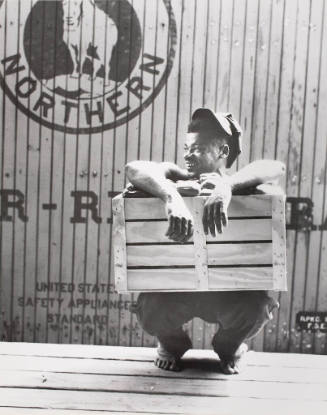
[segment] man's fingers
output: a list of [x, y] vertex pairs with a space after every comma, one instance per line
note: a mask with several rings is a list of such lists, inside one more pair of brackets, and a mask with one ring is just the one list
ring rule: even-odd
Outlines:
[[193, 224], [191, 220], [188, 220], [188, 236], [189, 238], [193, 236], [193, 230], [194, 232]]
[[185, 236], [182, 231], [182, 218], [178, 217], [175, 217], [174, 220], [174, 230], [172, 234], [170, 236], [171, 239], [178, 242], [182, 242]]
[[165, 234], [165, 236], [170, 237], [174, 230], [174, 220], [173, 216], [169, 216], [168, 221], [168, 228]]
[[188, 232], [188, 227], [186, 218], [183, 217], [181, 223], [181, 232], [184, 237], [187, 236]]
[[203, 224], [204, 231], [207, 236], [208, 232], [208, 206], [205, 205], [204, 208], [202, 220]]
[[223, 226], [226, 226], [224, 227], [228, 226], [228, 218], [227, 211], [223, 209], [221, 212], [221, 217]]
[[209, 205], [209, 214], [208, 223], [211, 235], [212, 235], [214, 238], [216, 234], [215, 231], [215, 205]]
[[186, 242], [193, 234], [193, 225], [192, 220], [188, 220], [184, 217], [182, 218], [171, 215], [168, 220], [168, 228], [165, 234], [168, 238], [180, 243]]
[[222, 222], [221, 213], [221, 209], [219, 204], [215, 204], [214, 207], [214, 217], [215, 225], [219, 233], [222, 233], [222, 225], [221, 220]]
[[174, 224], [175, 233], [177, 236], [181, 236], [182, 232], [182, 219], [178, 217], [175, 217]]

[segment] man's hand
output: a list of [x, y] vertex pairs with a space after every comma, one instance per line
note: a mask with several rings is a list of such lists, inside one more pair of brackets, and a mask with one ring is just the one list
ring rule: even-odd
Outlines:
[[168, 229], [165, 235], [169, 238], [177, 242], [183, 243], [190, 239], [193, 234], [193, 218], [189, 210], [186, 206], [182, 198], [178, 193], [173, 197], [169, 197], [166, 203], [166, 212], [168, 219], [169, 224]]
[[232, 194], [231, 186], [227, 178], [221, 176], [217, 173], [211, 173], [209, 174], [202, 174], [200, 177], [201, 189], [214, 189], [205, 204], [203, 215], [203, 224], [205, 235], [209, 231], [214, 238], [216, 235], [216, 229], [221, 234], [223, 230], [223, 226], [227, 226], [228, 222], [227, 207], [228, 209]]

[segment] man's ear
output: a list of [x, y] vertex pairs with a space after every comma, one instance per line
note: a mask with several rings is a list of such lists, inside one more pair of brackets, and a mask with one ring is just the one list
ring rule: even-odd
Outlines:
[[229, 155], [230, 150], [228, 144], [224, 144], [220, 147], [219, 151], [220, 149], [220, 158], [227, 158]]

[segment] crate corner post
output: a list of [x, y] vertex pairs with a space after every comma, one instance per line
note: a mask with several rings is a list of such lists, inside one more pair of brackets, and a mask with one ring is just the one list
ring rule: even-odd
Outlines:
[[127, 292], [127, 267], [126, 244], [125, 212], [125, 200], [121, 194], [112, 199], [113, 223], [113, 245], [115, 290], [120, 293]]
[[277, 291], [287, 291], [286, 270], [286, 238], [285, 215], [285, 211], [286, 195], [272, 195], [272, 228], [273, 250], [272, 254], [273, 264], [273, 289]]

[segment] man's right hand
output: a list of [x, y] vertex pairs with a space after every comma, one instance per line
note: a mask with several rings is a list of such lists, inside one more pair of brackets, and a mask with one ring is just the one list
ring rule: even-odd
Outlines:
[[185, 204], [182, 198], [179, 194], [169, 197], [166, 203], [166, 212], [168, 220], [168, 229], [165, 235], [169, 238], [177, 242], [183, 243], [190, 239], [193, 234], [193, 218], [189, 210]]

